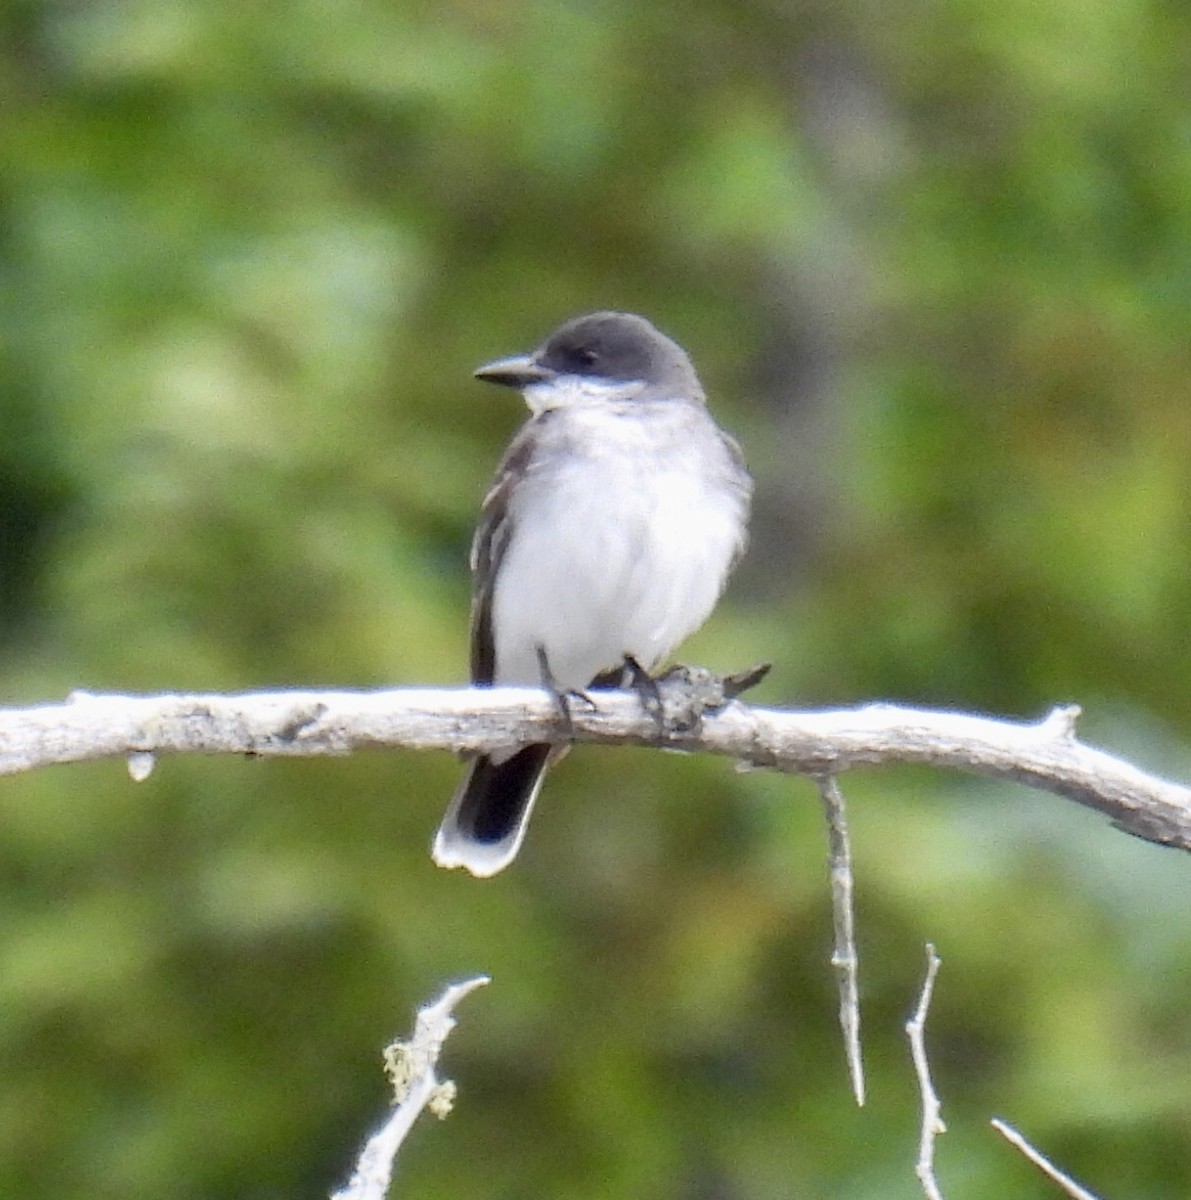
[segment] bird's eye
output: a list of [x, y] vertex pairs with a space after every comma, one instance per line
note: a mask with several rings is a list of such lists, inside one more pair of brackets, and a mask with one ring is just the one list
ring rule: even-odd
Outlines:
[[576, 365], [583, 367], [592, 367], [596, 362], [598, 357], [596, 353], [593, 349], [586, 347], [578, 347], [573, 350], [573, 355]]

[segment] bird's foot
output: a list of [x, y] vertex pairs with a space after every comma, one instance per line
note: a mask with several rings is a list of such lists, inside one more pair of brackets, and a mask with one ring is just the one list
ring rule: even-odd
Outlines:
[[535, 649], [539, 667], [541, 685], [551, 698], [555, 706], [563, 731], [567, 738], [573, 737], [574, 727], [570, 701], [574, 700], [583, 704], [591, 711], [595, 711], [596, 705], [591, 696], [583, 690], [574, 688], [561, 688], [550, 669], [548, 658], [544, 646], [538, 645]]
[[[657, 676], [651, 675], [633, 655], [625, 653], [621, 666], [602, 673], [592, 681], [592, 688], [631, 688], [638, 696], [644, 713], [653, 720], [659, 740], [698, 732], [704, 713], [719, 711], [762, 680], [770, 671], [772, 664], [762, 663], [744, 670], [721, 676], [705, 668], [675, 663]], [[594, 711], [595, 703], [588, 694], [571, 692], [581, 697]]]
[[663, 699], [667, 730], [676, 733], [696, 733], [700, 729], [703, 713], [714, 713], [724, 708], [741, 694], [761, 681], [770, 670], [772, 664], [762, 663], [750, 668], [721, 677], [707, 668], [677, 664], [666, 669], [655, 681]]
[[625, 653], [621, 670], [621, 686], [631, 688], [637, 695], [644, 713], [654, 721], [659, 739], [666, 734], [668, 727], [666, 710], [659, 683], [639, 662], [633, 655]]

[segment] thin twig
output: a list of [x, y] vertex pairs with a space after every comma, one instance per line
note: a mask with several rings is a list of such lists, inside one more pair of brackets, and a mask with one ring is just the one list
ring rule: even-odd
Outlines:
[[444, 1041], [457, 1023], [451, 1012], [458, 1001], [490, 980], [486, 977], [478, 976], [448, 987], [439, 999], [418, 1011], [413, 1035], [408, 1042], [396, 1041], [387, 1047], [384, 1054], [386, 1070], [394, 1091], [394, 1111], [384, 1125], [368, 1140], [360, 1154], [351, 1180], [347, 1186], [333, 1194], [332, 1200], [384, 1200], [390, 1183], [396, 1154], [419, 1114], [427, 1107], [440, 1118], [447, 1116], [454, 1098], [454, 1083], [437, 1079], [435, 1068]]
[[834, 939], [831, 963], [836, 972], [839, 995], [839, 1018], [853, 1091], [859, 1107], [865, 1103], [865, 1081], [861, 1049], [858, 974], [859, 958], [856, 944], [853, 896], [854, 892], [850, 842], [843, 795], [834, 776], [819, 776], [817, 780], [827, 822]]
[[1002, 1136], [1074, 1200], [1099, 1200], [1094, 1194], [1084, 1188], [1054, 1165], [1038, 1151], [1014, 1128], [998, 1118], [993, 1118], [990, 1123]]
[[[661, 734], [633, 695], [593, 691], [596, 709], [574, 711], [572, 740], [606, 744], [640, 744], [725, 755], [747, 766], [815, 776], [904, 762], [956, 769], [1049, 790], [1108, 815], [1119, 828], [1156, 843], [1191, 849], [1191, 789], [1148, 774], [1118, 758], [1080, 743], [1073, 732], [1077, 708], [1057, 708], [1041, 722], [1025, 723], [887, 705], [818, 712], [750, 708], [737, 701], [704, 713], [695, 728]], [[236, 753], [263, 756], [340, 755], [371, 747], [472, 751], [552, 740], [558, 736], [557, 709], [539, 689], [444, 689], [137, 696], [76, 693], [67, 703], [0, 711], [0, 775], [52, 764], [131, 756], [134, 778], [144, 779], [152, 768], [151, 756], [174, 753]]]
[[941, 1116], [941, 1105], [931, 1079], [929, 1061], [925, 1045], [925, 1026], [940, 962], [933, 945], [926, 945], [927, 969], [915, 1013], [905, 1026], [921, 1097], [922, 1115], [918, 1156], [915, 1171], [928, 1200], [943, 1200], [934, 1172], [934, 1154], [936, 1138], [947, 1130]]

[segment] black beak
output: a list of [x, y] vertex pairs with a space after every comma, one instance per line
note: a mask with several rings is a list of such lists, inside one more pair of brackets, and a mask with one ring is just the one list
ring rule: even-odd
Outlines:
[[474, 373], [477, 379], [505, 386], [523, 388], [534, 383], [543, 382], [553, 377], [553, 371], [538, 364], [532, 356], [526, 355], [497, 360], [479, 367]]

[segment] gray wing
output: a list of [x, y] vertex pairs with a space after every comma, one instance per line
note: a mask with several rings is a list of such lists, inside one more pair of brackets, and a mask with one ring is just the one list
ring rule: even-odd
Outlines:
[[473, 576], [471, 615], [470, 664], [471, 682], [483, 685], [493, 684], [495, 675], [495, 635], [492, 625], [492, 607], [496, 581], [504, 554], [513, 535], [512, 498], [519, 483], [530, 469], [538, 445], [541, 425], [551, 414], [545, 413], [524, 424], [506, 451], [482, 505], [480, 519], [471, 549], [471, 565]]

